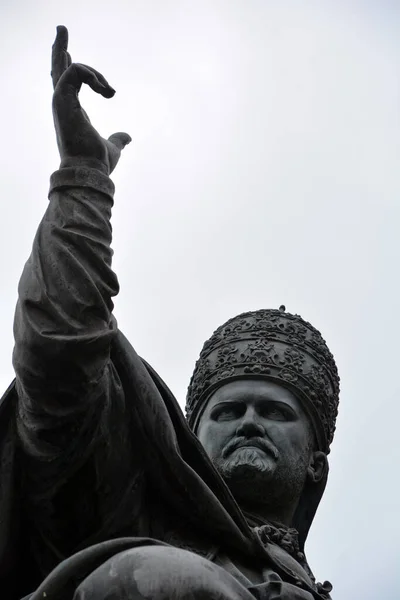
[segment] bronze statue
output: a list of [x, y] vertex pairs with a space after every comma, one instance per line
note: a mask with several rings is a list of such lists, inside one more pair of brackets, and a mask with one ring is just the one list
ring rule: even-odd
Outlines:
[[293, 600], [329, 599], [330, 583], [317, 584], [304, 556], [304, 544], [327, 481], [329, 448], [333, 437], [339, 394], [339, 380], [335, 362], [319, 332], [296, 315], [287, 314], [284, 308], [243, 313], [222, 325], [204, 345], [189, 386], [185, 418], [170, 391], [151, 367], [138, 356], [119, 330], [112, 311], [119, 284], [111, 266], [111, 215], [114, 187], [109, 177], [130, 137], [120, 132], [105, 140], [97, 133], [80, 105], [78, 95], [83, 82], [108, 99], [115, 93], [102, 75], [89, 66], [70, 62], [67, 28], [59, 27], [53, 49], [52, 64], [54, 120], [61, 160], [60, 169], [52, 175], [48, 205], [21, 278], [15, 320], [15, 348], [13, 358], [16, 377], [0, 404], [0, 588], [4, 599], [16, 600], [26, 596], [32, 600], [177, 599], [183, 598]]

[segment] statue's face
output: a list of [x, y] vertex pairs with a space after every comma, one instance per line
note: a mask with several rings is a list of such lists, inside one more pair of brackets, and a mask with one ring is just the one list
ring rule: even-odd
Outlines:
[[299, 401], [288, 389], [267, 380], [248, 379], [231, 382], [218, 388], [210, 398], [200, 421], [197, 434], [207, 453], [217, 469], [226, 481], [238, 501], [279, 503], [292, 501], [300, 495], [304, 485], [308, 469], [313, 460], [313, 437], [309, 421]]

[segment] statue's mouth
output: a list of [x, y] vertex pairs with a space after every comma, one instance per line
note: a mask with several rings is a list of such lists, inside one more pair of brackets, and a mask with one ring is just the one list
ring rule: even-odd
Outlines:
[[253, 449], [260, 450], [264, 453], [266, 453], [266, 452], [265, 448], [264, 448], [259, 445], [251, 444], [243, 444], [245, 445], [241, 445], [235, 450], [244, 449]]
[[248, 439], [241, 437], [243, 438], [237, 438], [228, 443], [224, 449], [222, 454], [224, 458], [225, 458], [231, 454], [236, 450], [242, 448], [251, 448], [262, 451], [267, 454], [272, 455], [276, 460], [278, 457], [278, 452], [274, 445], [268, 440], [263, 438], [256, 438]]

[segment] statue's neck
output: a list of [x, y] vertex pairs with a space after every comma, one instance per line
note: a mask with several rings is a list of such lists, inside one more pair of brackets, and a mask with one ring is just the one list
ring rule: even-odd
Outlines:
[[270, 523], [288, 527], [291, 527], [294, 511], [292, 508], [279, 507], [278, 509], [273, 509], [270, 507], [259, 505], [254, 506], [244, 505], [241, 503], [240, 507], [250, 525], [253, 522], [253, 526]]

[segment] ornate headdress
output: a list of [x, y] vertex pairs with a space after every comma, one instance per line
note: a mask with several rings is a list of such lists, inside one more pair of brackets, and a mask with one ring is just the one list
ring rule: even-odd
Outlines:
[[339, 398], [339, 378], [337, 368], [333, 357], [319, 331], [299, 316], [287, 313], [282, 305], [279, 310], [260, 310], [241, 314], [231, 319], [216, 330], [212, 336], [204, 345], [189, 385], [186, 406], [187, 419], [191, 428], [195, 430], [211, 393], [218, 387], [235, 379], [262, 377], [281, 384], [291, 389], [302, 402], [312, 421], [318, 445], [321, 450], [328, 452], [333, 438]]

